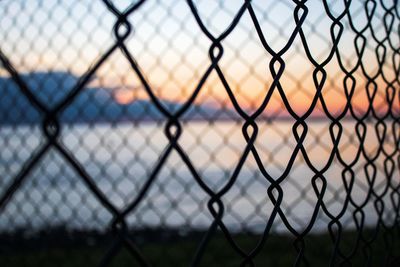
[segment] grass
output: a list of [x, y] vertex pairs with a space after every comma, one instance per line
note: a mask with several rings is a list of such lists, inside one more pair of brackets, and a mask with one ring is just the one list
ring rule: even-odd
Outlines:
[[[62, 244], [62, 239], [49, 242], [48, 239], [34, 242], [30, 246], [20, 247], [16, 246], [12, 249], [3, 248], [3, 253], [0, 254], [0, 266], [15, 267], [34, 267], [38, 266], [45, 267], [98, 266], [101, 259], [108, 249], [112, 241], [111, 236], [105, 236], [94, 242], [74, 242], [67, 244]], [[184, 236], [172, 235], [167, 238], [161, 236], [161, 232], [152, 233], [148, 235], [150, 240], [145, 240], [146, 233], [142, 233], [136, 236], [136, 242], [142, 254], [152, 266], [189, 266], [203, 233], [199, 232], [188, 234]], [[391, 260], [400, 258], [400, 242], [399, 233], [392, 233], [389, 237], [395, 237], [390, 252], [381, 233], [369, 246], [361, 241], [351, 260], [343, 266], [366, 266], [369, 261], [371, 266], [400, 266], [400, 262], [388, 264], [387, 256], [392, 254]], [[254, 259], [255, 266], [292, 266], [298, 254], [293, 243], [294, 238], [287, 235], [275, 235], [270, 236], [259, 254]], [[217, 233], [208, 245], [203, 258], [199, 265], [208, 267], [225, 266], [239, 266], [242, 259], [232, 248], [221, 233]], [[305, 247], [304, 257], [300, 262], [300, 266], [328, 266], [331, 259], [333, 246], [328, 234], [312, 234], [303, 239]], [[126, 249], [122, 248], [112, 260], [109, 266], [113, 267], [138, 266], [133, 257]], [[260, 236], [241, 233], [234, 236], [235, 241], [246, 251], [250, 251], [257, 243]], [[354, 246], [358, 236], [355, 231], [343, 232], [340, 248], [344, 253], [349, 254]], [[369, 237], [373, 236], [373, 231], [364, 231], [364, 236]], [[336, 261], [336, 265], [339, 265], [340, 257]], [[130, 234], [135, 238], [134, 232]]]

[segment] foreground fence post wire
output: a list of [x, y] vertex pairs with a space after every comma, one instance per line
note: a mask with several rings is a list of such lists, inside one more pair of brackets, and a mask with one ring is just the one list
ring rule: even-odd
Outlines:
[[398, 1], [369, 0], [199, 1], [138, 0], [134, 1], [86, 1], [48, 0], [16, 1], [2, 0], [0, 6], [0, 266], [4, 266], [179, 266], [400, 266], [400, 5]]

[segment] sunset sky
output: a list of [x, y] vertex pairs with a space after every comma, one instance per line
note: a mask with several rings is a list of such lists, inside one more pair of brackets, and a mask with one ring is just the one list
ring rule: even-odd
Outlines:
[[[49, 71], [68, 71], [80, 77], [114, 42], [113, 28], [116, 18], [101, 1], [40, 0], [14, 1], [5, 0], [0, 2], [0, 47], [20, 72]], [[129, 17], [134, 30], [126, 44], [139, 65], [156, 94], [161, 98], [176, 101], [184, 101], [191, 93], [210, 64], [208, 52], [211, 42], [201, 31], [185, 1], [162, 0], [156, 1], [149, 0], [136, 12]], [[248, 12], [246, 12], [237, 27], [223, 42], [224, 54], [219, 64], [239, 102], [245, 108], [255, 109], [262, 101], [272, 81], [268, 67], [271, 57], [262, 46]], [[300, 38], [296, 38], [295, 42], [283, 56], [286, 66], [281, 83], [295, 110], [301, 112], [308, 107], [315, 92], [315, 87], [312, 80], [312, 72], [315, 68], [306, 57]], [[115, 99], [121, 103], [128, 103], [140, 98], [148, 97], [125, 57], [117, 49], [96, 73], [95, 78], [90, 85], [113, 88]], [[295, 4], [291, 1], [252, 1], [266, 39], [276, 51], [283, 47], [295, 26], [293, 15]], [[332, 23], [323, 8], [322, 1], [307, 1], [309, 12], [303, 28], [315, 60], [322, 62], [327, 56], [332, 46], [329, 29]], [[212, 33], [216, 35], [225, 29], [243, 1], [208, 1], [195, 1], [201, 16]], [[341, 110], [346, 102], [343, 87], [344, 76], [335, 58], [325, 68], [329, 76], [323, 91], [329, 107], [333, 111]], [[204, 86], [196, 101], [202, 103], [231, 106], [227, 94], [214, 70]], [[356, 35], [349, 27], [347, 16], [343, 21], [346, 28], [338, 47], [347, 69], [351, 69], [357, 62], [356, 52], [353, 42]], [[378, 44], [372, 39], [371, 31], [364, 33], [370, 43], [362, 59], [368, 74], [375, 75], [378, 65], [375, 49]], [[353, 104], [361, 109], [366, 108], [365, 77], [359, 69], [355, 74], [357, 81]], [[362, 5], [363, 1], [353, 1], [350, 11], [355, 19], [355, 26], [361, 29], [368, 22]], [[372, 24], [378, 38], [386, 37], [382, 20], [384, 9], [378, 4]], [[384, 71], [389, 81], [395, 79], [391, 49], [386, 41], [387, 52]], [[384, 105], [386, 85], [381, 76], [376, 79], [380, 92], [374, 104], [378, 107]], [[280, 110], [282, 102], [276, 91], [266, 110]], [[333, 15], [339, 15], [343, 9], [343, 1], [330, 1]], [[399, 38], [394, 29], [389, 38], [392, 43], [399, 45]], [[130, 1], [116, 1], [121, 9], [129, 5]], [[6, 72], [0, 68], [0, 75], [7, 76]], [[399, 56], [394, 63], [399, 64]]]

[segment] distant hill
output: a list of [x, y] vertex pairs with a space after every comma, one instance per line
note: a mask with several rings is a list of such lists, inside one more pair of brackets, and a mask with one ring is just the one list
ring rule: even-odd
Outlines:
[[[62, 113], [59, 117], [61, 122], [66, 123], [85, 123], [108, 122], [141, 121], [164, 120], [164, 116], [160, 113], [153, 103], [147, 100], [136, 100], [128, 104], [120, 104], [112, 97], [112, 88], [86, 87]], [[5, 77], [0, 77], [0, 124], [27, 124], [38, 123], [43, 120], [42, 116], [23, 94], [11, 78]], [[54, 106], [62, 100], [68, 93], [77, 81], [77, 77], [70, 73], [64, 72], [33, 72], [26, 73], [21, 76], [32, 92], [44, 103], [50, 107]], [[237, 118], [236, 113], [232, 110], [220, 110], [209, 107], [192, 105], [182, 118], [186, 120], [199, 120], [230, 119]], [[162, 101], [163, 105], [169, 110], [174, 111], [178, 109], [181, 104], [168, 101]]]

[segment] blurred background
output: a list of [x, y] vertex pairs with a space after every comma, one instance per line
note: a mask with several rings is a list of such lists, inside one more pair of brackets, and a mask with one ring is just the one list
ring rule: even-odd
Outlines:
[[356, 266], [393, 264], [399, 251], [400, 173], [400, 99], [399, 78], [400, 64], [399, 5], [397, 1], [332, 0], [316, 1], [175, 1], [161, 0], [133, 1], [2, 0], [0, 5], [0, 260], [7, 266], [99, 266], [240, 266], [270, 266], [352, 264]]

